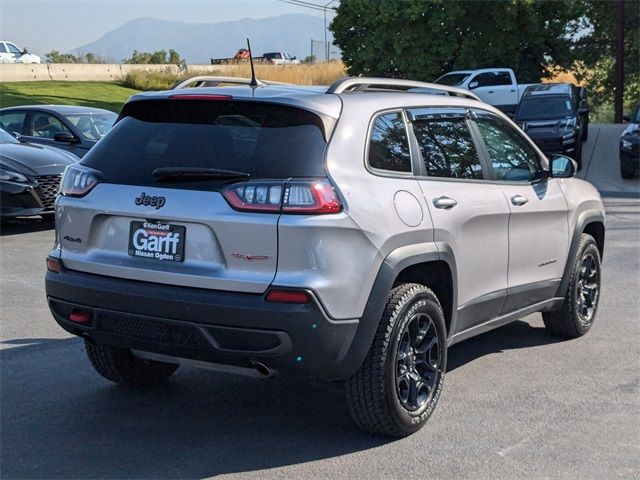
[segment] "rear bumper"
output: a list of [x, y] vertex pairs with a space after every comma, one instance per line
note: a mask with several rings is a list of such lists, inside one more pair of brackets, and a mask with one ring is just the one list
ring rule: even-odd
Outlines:
[[[335, 321], [329, 318], [313, 293], [311, 303], [303, 305], [267, 302], [262, 294], [249, 294], [164, 285], [89, 274], [63, 269], [60, 273], [46, 272], [46, 291], [50, 309], [57, 323], [68, 332], [100, 343], [176, 357], [250, 368], [253, 362], [260, 362], [275, 370], [312, 376], [327, 380], [346, 378], [358, 368], [362, 360], [354, 353], [362, 350], [353, 346], [362, 339], [356, 333], [360, 322], [356, 319]], [[87, 323], [72, 322], [69, 317], [73, 309], [91, 312], [91, 321]]]

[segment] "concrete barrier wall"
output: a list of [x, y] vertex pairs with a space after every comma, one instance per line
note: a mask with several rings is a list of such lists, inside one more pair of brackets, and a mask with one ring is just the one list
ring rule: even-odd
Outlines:
[[[49, 80], [76, 81], [120, 81], [131, 71], [135, 70], [154, 71], [170, 71], [177, 74], [181, 71], [179, 66], [173, 65], [122, 64], [121, 64], [0, 64], [0, 82], [44, 81]], [[186, 67], [186, 72], [192, 71], [196, 74], [206, 73], [213, 74], [223, 74], [234, 66], [222, 65], [190, 65]]]

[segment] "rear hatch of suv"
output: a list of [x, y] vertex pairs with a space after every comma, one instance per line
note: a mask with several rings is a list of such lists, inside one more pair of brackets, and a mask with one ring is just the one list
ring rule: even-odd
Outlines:
[[301, 108], [256, 101], [237, 101], [222, 95], [177, 95], [169, 98], [136, 100], [126, 105], [119, 120], [109, 134], [94, 147], [81, 163], [66, 172], [58, 207], [58, 239], [65, 268], [91, 273], [152, 282], [194, 287], [257, 293], [264, 292], [276, 274], [278, 251], [278, 220], [282, 212], [331, 212], [333, 195], [322, 195], [332, 188], [327, 180], [323, 163], [329, 119]]

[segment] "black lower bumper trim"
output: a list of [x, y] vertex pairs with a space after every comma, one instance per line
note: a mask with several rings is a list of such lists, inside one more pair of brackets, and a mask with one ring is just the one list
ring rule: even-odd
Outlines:
[[[339, 378], [341, 372], [354, 370], [349, 363], [354, 361], [348, 354], [358, 326], [358, 320], [335, 321], [329, 318], [316, 300], [304, 305], [266, 302], [263, 295], [209, 290], [150, 283], [95, 275], [63, 269], [60, 273], [47, 272], [46, 288], [50, 308], [55, 319], [65, 330], [95, 342], [196, 360], [247, 367], [257, 361], [282, 372], [292, 371], [327, 379]], [[90, 315], [90, 322], [78, 323], [70, 320], [72, 311], [82, 311]]]

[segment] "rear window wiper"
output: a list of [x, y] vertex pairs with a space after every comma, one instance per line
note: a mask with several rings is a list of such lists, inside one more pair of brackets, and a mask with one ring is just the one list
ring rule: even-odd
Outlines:
[[193, 167], [165, 167], [155, 169], [152, 173], [153, 176], [159, 180], [169, 180], [176, 179], [189, 180], [212, 179], [224, 179], [247, 178], [251, 177], [249, 173], [222, 169]]

